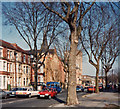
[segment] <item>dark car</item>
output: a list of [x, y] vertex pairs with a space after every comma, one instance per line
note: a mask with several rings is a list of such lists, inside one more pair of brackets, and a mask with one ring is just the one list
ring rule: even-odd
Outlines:
[[7, 99], [8, 95], [6, 92], [0, 89], [0, 98], [4, 98]]
[[15, 97], [16, 95], [16, 91], [19, 89], [17, 88], [11, 88], [13, 89], [8, 92], [6, 93], [8, 93], [10, 97]]
[[77, 92], [84, 92], [84, 90], [83, 86], [77, 86], [76, 89]]
[[47, 82], [46, 85], [47, 88], [52, 88], [56, 89], [57, 93], [63, 92], [62, 91], [62, 90], [61, 86], [59, 82]]

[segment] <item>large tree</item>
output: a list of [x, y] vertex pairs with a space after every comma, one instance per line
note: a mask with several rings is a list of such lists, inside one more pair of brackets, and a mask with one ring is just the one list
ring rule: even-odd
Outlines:
[[[110, 43], [114, 37], [116, 33], [114, 32], [118, 31], [117, 25], [118, 21], [117, 19], [116, 21], [116, 17], [115, 15], [113, 16], [112, 10], [109, 6], [111, 5], [108, 3], [101, 3], [94, 5], [86, 16], [85, 15], [84, 21], [82, 25], [83, 25], [83, 30], [81, 35], [80, 36], [80, 40], [83, 47], [88, 57], [89, 61], [89, 63], [95, 67], [96, 71], [96, 93], [100, 92], [99, 91], [98, 84], [98, 79], [100, 68], [100, 61], [102, 56], [104, 52], [107, 47], [108, 43]], [[116, 52], [115, 48], [112, 49]], [[114, 40], [118, 41], [117, 39]], [[112, 50], [111, 53], [113, 53]]]
[[78, 101], [76, 91], [76, 62], [75, 64], [76, 60], [76, 54], [78, 43], [78, 36], [80, 35], [81, 31], [82, 27], [81, 29], [81, 24], [83, 20], [83, 18], [86, 14], [91, 8], [94, 4], [94, 2], [92, 3], [86, 3], [88, 4], [81, 2], [81, 3], [77, 0], [72, 1], [74, 2], [68, 2], [52, 3], [52, 8], [50, 5], [51, 3], [46, 2], [45, 4], [42, 0], [43, 5], [47, 8], [45, 9], [47, 9], [51, 12], [58, 16], [67, 24], [68, 24], [70, 32], [70, 36], [69, 37], [70, 41], [70, 45], [69, 60], [69, 69], [68, 82], [68, 86], [67, 101], [67, 105], [79, 104], [78, 103]]
[[33, 56], [33, 60], [34, 64], [32, 64], [32, 69], [33, 67], [35, 79], [34, 84], [35, 89], [37, 90], [37, 73], [38, 69], [42, 66], [45, 60], [45, 58], [49, 50], [49, 48], [58, 34], [64, 30], [59, 27], [59, 31], [57, 28], [61, 22], [58, 17], [48, 12], [40, 2], [39, 3], [33, 2], [20, 2], [16, 3], [12, 2], [14, 3], [3, 3], [3, 13], [5, 17], [5, 21], [4, 24], [8, 24], [6, 25], [12, 24], [16, 29], [20, 36], [21, 37], [22, 37], [30, 49], [30, 52]]

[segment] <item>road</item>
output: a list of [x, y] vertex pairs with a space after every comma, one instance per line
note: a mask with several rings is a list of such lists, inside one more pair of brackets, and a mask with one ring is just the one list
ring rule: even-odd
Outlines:
[[[8, 107], [49, 107], [49, 106], [54, 104], [65, 103], [66, 99], [67, 93], [68, 92], [64, 91], [63, 92], [58, 94], [55, 98], [50, 99], [40, 98], [42, 99], [37, 99], [37, 97], [27, 98], [13, 98], [3, 99], [2, 102], [2, 106], [3, 108]], [[86, 92], [79, 92], [78, 94], [77, 92], [78, 98], [79, 99], [81, 99], [84, 94], [85, 96]]]

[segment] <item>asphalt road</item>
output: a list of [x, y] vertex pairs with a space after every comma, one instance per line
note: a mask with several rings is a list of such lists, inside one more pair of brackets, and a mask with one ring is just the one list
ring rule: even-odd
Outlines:
[[[67, 93], [68, 92], [64, 91], [60, 93], [54, 98], [48, 99], [43, 98], [39, 99], [36, 98], [38, 97], [26, 98], [13, 98], [3, 99], [2, 102], [2, 108], [9, 107], [49, 107], [49, 106], [54, 104], [65, 103], [66, 101]], [[82, 99], [82, 96], [86, 94], [86, 92], [78, 92], [77, 95], [78, 95], [78, 99]]]

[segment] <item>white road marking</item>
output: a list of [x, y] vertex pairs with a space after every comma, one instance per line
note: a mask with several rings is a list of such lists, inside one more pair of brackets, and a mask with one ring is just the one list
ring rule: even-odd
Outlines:
[[2, 103], [2, 105], [7, 104], [11, 104], [16, 102], [27, 101], [28, 100], [35, 99], [37, 98], [30, 98], [26, 99], [18, 100], [8, 102]]

